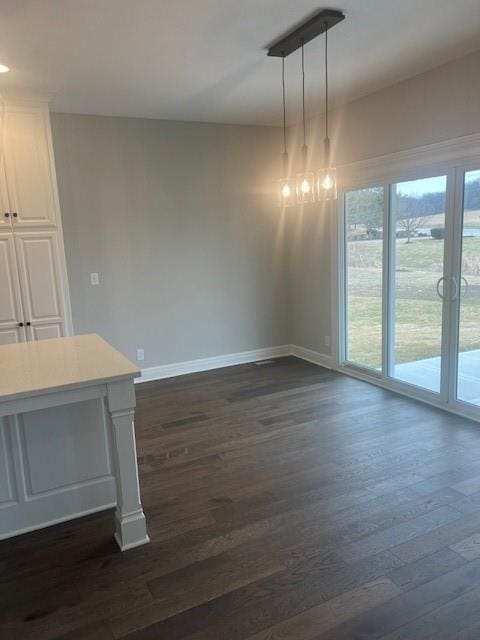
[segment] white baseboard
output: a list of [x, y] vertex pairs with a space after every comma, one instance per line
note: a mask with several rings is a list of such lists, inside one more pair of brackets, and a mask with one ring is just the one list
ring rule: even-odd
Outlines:
[[169, 364], [143, 369], [141, 377], [135, 379], [135, 383], [139, 383], [173, 377], [193, 373], [259, 361], [267, 359], [286, 356], [291, 354], [291, 349], [290, 345], [280, 345], [282, 346], [271, 347], [236, 353]]
[[157, 366], [143, 369], [140, 377], [135, 379], [135, 383], [140, 383], [174, 377], [181, 375], [206, 371], [226, 367], [243, 364], [291, 355], [329, 369], [333, 368], [333, 360], [331, 356], [295, 345], [288, 344], [279, 346], [217, 356]]
[[330, 369], [334, 368], [334, 362], [332, 357], [328, 355], [309, 349], [296, 345], [290, 345], [290, 355], [292, 355], [299, 358], [317, 365]]

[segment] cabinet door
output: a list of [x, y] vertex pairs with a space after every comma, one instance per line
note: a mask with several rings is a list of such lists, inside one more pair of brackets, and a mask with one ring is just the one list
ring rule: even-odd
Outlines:
[[[0, 165], [0, 230], [5, 229], [10, 229], [12, 225], [12, 220], [10, 207], [8, 198], [8, 194], [6, 184], [5, 174], [3, 162]], [[0, 152], [1, 155], [1, 149]]]
[[54, 226], [56, 218], [55, 214], [56, 208], [49, 148], [49, 131], [47, 114], [40, 109], [24, 109], [20, 108], [7, 108], [4, 117], [4, 148], [6, 180], [11, 212], [18, 214], [12, 219], [15, 227], [25, 227]]
[[59, 338], [64, 336], [63, 327], [63, 322], [55, 322], [53, 323], [38, 323], [32, 324], [26, 328], [27, 332], [27, 339], [30, 341], [35, 341], [44, 339]]
[[0, 345], [17, 342], [25, 341], [25, 328], [19, 325], [24, 322], [21, 302], [19, 281], [15, 255], [15, 250], [13, 237], [12, 233], [0, 234]]
[[15, 233], [15, 243], [23, 304], [29, 339], [39, 339], [64, 336], [65, 332], [64, 326], [65, 306], [61, 281], [56, 231], [46, 231], [44, 232], [21, 232]]

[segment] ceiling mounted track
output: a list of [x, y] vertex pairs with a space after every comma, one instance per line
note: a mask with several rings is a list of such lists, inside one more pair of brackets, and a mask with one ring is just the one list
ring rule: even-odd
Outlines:
[[346, 16], [341, 11], [330, 9], [324, 9], [315, 15], [273, 44], [268, 51], [268, 56], [281, 57], [285, 57], [337, 24], [343, 20]]

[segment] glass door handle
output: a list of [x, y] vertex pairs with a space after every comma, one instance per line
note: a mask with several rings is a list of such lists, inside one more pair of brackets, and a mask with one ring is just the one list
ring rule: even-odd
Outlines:
[[436, 286], [437, 295], [443, 300], [445, 300], [446, 299], [443, 293], [443, 285], [442, 288], [442, 294], [440, 291], [440, 286], [442, 283], [442, 286], [445, 279], [444, 275], [443, 277], [442, 275], [438, 280]]
[[[469, 287], [469, 283], [467, 279], [463, 276], [461, 276], [460, 280], [465, 284], [465, 288], [464, 291], [463, 296], [466, 296], [468, 293]], [[461, 287], [460, 285], [460, 296], [462, 297]]]
[[454, 277], [451, 278], [452, 284], [452, 294], [450, 298], [444, 295], [442, 286], [442, 293], [440, 290], [440, 285], [446, 280], [446, 276], [441, 276], [437, 282], [436, 288], [438, 296], [444, 301], [446, 300], [450, 302], [455, 301], [458, 297], [459, 291], [458, 280]]
[[458, 281], [456, 277], [452, 277], [451, 279], [454, 286], [452, 295], [450, 299], [451, 302], [457, 300], [459, 293], [459, 288]]

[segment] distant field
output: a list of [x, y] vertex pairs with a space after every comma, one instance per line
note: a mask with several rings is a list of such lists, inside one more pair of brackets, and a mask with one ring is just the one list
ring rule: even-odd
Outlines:
[[[464, 227], [469, 228], [480, 228], [480, 211], [476, 210], [474, 211], [466, 211], [464, 214]], [[444, 214], [439, 214], [428, 217], [428, 226], [432, 227], [437, 226], [444, 226]]]
[[[396, 274], [395, 335], [396, 363], [402, 363], [440, 355], [442, 303], [436, 292], [436, 284], [442, 273], [444, 242], [427, 238], [413, 238], [411, 244], [400, 238], [396, 243]], [[349, 242], [348, 269], [348, 313], [349, 335], [348, 356], [351, 361], [374, 367], [380, 367], [381, 341], [381, 290], [382, 240], [369, 240]], [[461, 322], [460, 341], [462, 351], [480, 348], [480, 237], [463, 238], [463, 258], [462, 273], [468, 281], [468, 291], [465, 295], [464, 284], [461, 310]], [[480, 227], [480, 212], [473, 212], [477, 216]], [[472, 227], [476, 219], [472, 215]]]

